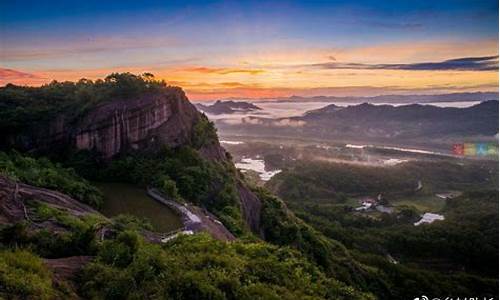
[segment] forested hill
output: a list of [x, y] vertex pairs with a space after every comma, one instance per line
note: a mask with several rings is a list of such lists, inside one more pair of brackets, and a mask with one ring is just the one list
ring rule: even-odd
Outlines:
[[387, 134], [394, 137], [412, 137], [429, 136], [478, 135], [492, 136], [498, 133], [498, 101], [492, 99], [473, 106], [464, 108], [444, 107], [416, 104], [400, 106], [386, 105], [375, 105], [366, 103], [358, 105], [354, 105], [341, 108], [335, 105], [330, 105], [323, 108], [307, 112], [304, 116], [295, 119], [306, 121], [308, 127], [316, 127], [318, 131], [325, 127], [344, 128], [347, 134], [357, 131], [363, 135], [378, 134], [382, 135]]
[[[0, 89], [0, 127], [2, 131], [0, 159], [0, 298], [85, 299], [403, 299], [417, 297], [416, 291], [430, 290], [442, 296], [453, 286], [466, 295], [490, 295], [498, 282], [492, 279], [461, 273], [450, 278], [433, 272], [416, 271], [393, 265], [382, 257], [361, 254], [350, 250], [341, 242], [318, 231], [293, 214], [282, 200], [263, 188], [250, 186], [234, 165], [229, 154], [220, 146], [214, 125], [190, 103], [182, 90], [155, 79], [151, 74], [137, 75], [125, 73], [110, 75], [103, 80], [54, 83], [35, 88], [8, 85]], [[105, 199], [92, 182], [125, 182], [143, 189], [154, 188], [165, 198], [182, 207], [194, 207], [201, 216], [227, 228], [235, 240], [228, 242], [198, 231], [192, 236], [181, 236], [162, 243], [147, 221], [137, 217], [121, 216], [110, 219], [100, 214], [99, 209]]]
[[[148, 74], [139, 76], [126, 73], [110, 75], [101, 81], [56, 82], [36, 88], [8, 85], [0, 89], [1, 132], [0, 175], [7, 184], [0, 186], [2, 203], [12, 203], [0, 206], [0, 262], [15, 278], [0, 276], [0, 296], [9, 298], [14, 295], [45, 298], [72, 298], [77, 294], [86, 298], [113, 299], [150, 297], [188, 299], [243, 299], [287, 297], [293, 299], [308, 297], [320, 298], [370, 299], [370, 294], [351, 285], [369, 280], [358, 275], [364, 267], [358, 263], [346, 261], [348, 255], [340, 244], [327, 240], [292, 214], [281, 201], [261, 190], [250, 188], [231, 162], [229, 154], [220, 146], [213, 124], [189, 102], [180, 88], [170, 87]], [[98, 208], [104, 199], [90, 181], [126, 182], [145, 188], [154, 187], [170, 200], [191, 205], [211, 214], [242, 242], [230, 246], [218, 243], [209, 238], [180, 239], [163, 248], [150, 244], [151, 236], [142, 234], [147, 226], [141, 220], [125, 218], [107, 220], [98, 215], [83, 214], [62, 204], [80, 201]], [[41, 194], [52, 193], [58, 200], [60, 191], [75, 200], [55, 203], [49, 198], [39, 198], [19, 193], [17, 182], [30, 185], [29, 189]], [[59, 276], [54, 278], [41, 259], [47, 262]], [[252, 243], [263, 240], [278, 246], [267, 246]], [[23, 260], [37, 267], [25, 269]], [[294, 270], [297, 277], [290, 277], [289, 272]], [[12, 205], [21, 209], [11, 212]]]

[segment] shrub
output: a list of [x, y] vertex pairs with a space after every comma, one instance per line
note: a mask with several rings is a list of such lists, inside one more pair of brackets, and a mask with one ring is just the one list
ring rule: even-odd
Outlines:
[[32, 299], [54, 299], [59, 293], [52, 285], [52, 278], [51, 274], [43, 263], [41, 259], [27, 250], [0, 250], [0, 298], [4, 297], [7, 299], [13, 298]]
[[8, 154], [0, 151], [0, 173], [13, 179], [36, 186], [57, 190], [75, 198], [76, 199], [95, 207], [101, 206], [103, 199], [101, 192], [95, 187], [91, 185], [88, 181], [78, 176], [73, 169], [63, 168], [60, 164], [55, 164], [45, 158], [34, 158], [22, 155], [16, 152]]

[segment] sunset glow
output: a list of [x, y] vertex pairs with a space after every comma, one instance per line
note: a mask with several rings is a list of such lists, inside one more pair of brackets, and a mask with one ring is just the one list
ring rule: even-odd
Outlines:
[[113, 72], [152, 73], [171, 84], [183, 87], [192, 100], [209, 100], [228, 97], [265, 98], [296, 95], [305, 96], [329, 95], [426, 94], [471, 91], [498, 91], [498, 14], [498, 1], [444, 1], [422, 4], [419, 0], [390, 5], [365, 0], [362, 7], [339, 0], [325, 8], [321, 3], [280, 2], [273, 4], [240, 3], [226, 2], [170, 4], [148, 1], [139, 8], [132, 2], [119, 8], [109, 4], [104, 6], [99, 2], [87, 1], [72, 5], [56, 2], [47, 5], [34, 2], [28, 5], [1, 2], [0, 84], [39, 85], [55, 80], [97, 79]]

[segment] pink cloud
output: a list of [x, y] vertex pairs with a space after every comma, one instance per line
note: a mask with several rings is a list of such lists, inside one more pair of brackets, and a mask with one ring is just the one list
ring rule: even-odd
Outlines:
[[20, 85], [37, 85], [42, 84], [48, 81], [47, 78], [45, 78], [36, 74], [21, 71], [7, 68], [0, 68], [0, 87], [9, 83]]

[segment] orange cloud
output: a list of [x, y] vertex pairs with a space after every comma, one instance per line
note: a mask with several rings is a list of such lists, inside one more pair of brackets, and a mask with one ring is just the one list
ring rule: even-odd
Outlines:
[[424, 61], [445, 60], [460, 57], [469, 57], [498, 55], [498, 39], [481, 39], [483, 40], [463, 41], [455, 41], [445, 40], [441, 41], [431, 40], [427, 41], [425, 40], [406, 42], [399, 42], [385, 43], [371, 46], [339, 47], [320, 48], [316, 47], [297, 47], [291, 49], [287, 47], [279, 48], [264, 48], [256, 52], [244, 53], [236, 55], [231, 58], [225, 57], [226, 63], [229, 58], [234, 65], [241, 65], [265, 68], [286, 67], [323, 62], [343, 61], [345, 62], [354, 61], [362, 63], [416, 63]]
[[[113, 72], [131, 72], [137, 74], [149, 72], [171, 84], [183, 87], [191, 99], [200, 100], [232, 97], [255, 98], [268, 98], [295, 95], [309, 96], [324, 95], [343, 95], [362, 96], [388, 94], [449, 92], [460, 91], [498, 91], [498, 70], [490, 68], [478, 72], [473, 68], [457, 70], [453, 68], [441, 68], [440, 72], [427, 68], [414, 68], [426, 62], [443, 62], [462, 57], [498, 56], [498, 41], [490, 40], [480, 40], [472, 42], [442, 41], [417, 41], [410, 43], [396, 43], [362, 47], [340, 48], [281, 48], [263, 47], [258, 51], [223, 56], [219, 54], [203, 59], [207, 63], [177, 60], [169, 64], [143, 64], [110, 68], [25, 70], [16, 72], [10, 63], [7, 70], [0, 74], [0, 84], [4, 85], [9, 82], [27, 85], [38, 85], [55, 80], [62, 81], [66, 80], [75, 81], [81, 78], [95, 79], [104, 77]], [[354, 69], [330, 68], [324, 66], [335, 66], [351, 62], [362, 65]], [[371, 65], [384, 66], [375, 68]]]
[[460, 92], [492, 91], [497, 92], [499, 87], [495, 84], [487, 84], [483, 85], [471, 85], [466, 87], [450, 85], [435, 85], [418, 88], [404, 88], [396, 86], [342, 86], [330, 87], [308, 88], [299, 88], [277, 87], [270, 88], [262, 87], [253, 87], [249, 86], [245, 87], [227, 88], [198, 89], [186, 88], [186, 92], [191, 100], [201, 101], [228, 98], [271, 98], [288, 97], [293, 95], [306, 97], [323, 96], [372, 96], [392, 94], [434, 94]]
[[34, 84], [36, 85], [45, 83], [48, 79], [32, 73], [31, 73], [5, 68], [0, 68], [0, 86], [5, 85], [9, 83], [21, 85], [28, 84]]
[[254, 75], [262, 73], [266, 72], [265, 71], [261, 69], [252, 69], [230, 68], [223, 68], [203, 67], [190, 67], [186, 68], [183, 68], [179, 71], [190, 72], [204, 73], [211, 74], [218, 74], [222, 75], [238, 73], [242, 73]]

